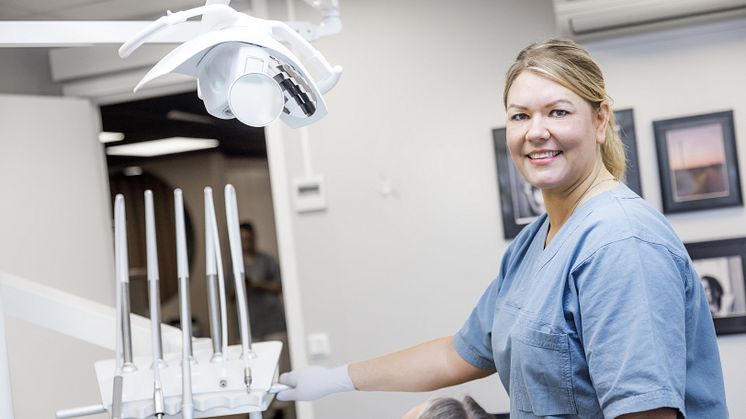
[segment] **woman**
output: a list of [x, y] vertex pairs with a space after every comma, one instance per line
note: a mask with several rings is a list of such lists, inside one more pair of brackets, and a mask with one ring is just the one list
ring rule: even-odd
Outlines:
[[285, 375], [280, 380], [296, 388], [277, 395], [283, 399], [314, 399], [332, 392], [350, 390], [427, 391], [476, 379], [497, 372], [511, 399], [511, 418], [561, 417], [566, 418], [727, 418], [720, 360], [711, 315], [700, 282], [682, 243], [664, 217], [619, 181], [624, 175], [625, 159], [601, 71], [586, 50], [571, 41], [556, 39], [524, 48], [508, 72], [503, 98], [507, 113], [507, 145], [515, 165], [526, 180], [542, 191], [546, 212], [514, 238], [503, 258], [499, 275], [487, 289], [463, 327], [454, 336], [441, 338], [386, 356], [333, 369], [310, 368]]

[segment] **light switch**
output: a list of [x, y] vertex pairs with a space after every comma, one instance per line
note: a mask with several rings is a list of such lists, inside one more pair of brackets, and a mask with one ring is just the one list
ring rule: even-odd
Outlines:
[[330, 346], [329, 335], [325, 333], [314, 333], [308, 335], [308, 345], [309, 357], [313, 359], [319, 359], [328, 357], [330, 354]]
[[293, 192], [295, 203], [296, 211], [300, 213], [325, 210], [327, 207], [325, 195], [323, 177], [319, 175], [309, 177], [297, 178], [293, 180]]

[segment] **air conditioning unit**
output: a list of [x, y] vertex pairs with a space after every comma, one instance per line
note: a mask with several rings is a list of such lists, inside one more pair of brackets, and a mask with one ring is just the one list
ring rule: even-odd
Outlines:
[[690, 24], [723, 19], [746, 17], [746, 0], [553, 0], [558, 28], [561, 35], [581, 40], [613, 36], [661, 29]]

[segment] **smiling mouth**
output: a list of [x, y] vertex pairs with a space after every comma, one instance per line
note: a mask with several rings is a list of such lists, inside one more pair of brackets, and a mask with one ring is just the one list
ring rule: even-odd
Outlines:
[[530, 159], [540, 159], [551, 158], [561, 154], [561, 151], [546, 151], [544, 152], [537, 152], [529, 154], [528, 157]]

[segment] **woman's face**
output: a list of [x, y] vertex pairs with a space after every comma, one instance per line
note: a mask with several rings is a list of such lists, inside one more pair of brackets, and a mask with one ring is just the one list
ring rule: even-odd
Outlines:
[[594, 165], [600, 164], [597, 145], [603, 143], [609, 108], [605, 102], [598, 111], [594, 111], [589, 103], [570, 90], [554, 82], [525, 70], [515, 79], [508, 92], [507, 114], [508, 120], [506, 125], [507, 145], [517, 168], [528, 182], [544, 191], [563, 192], [570, 190], [593, 172]]

